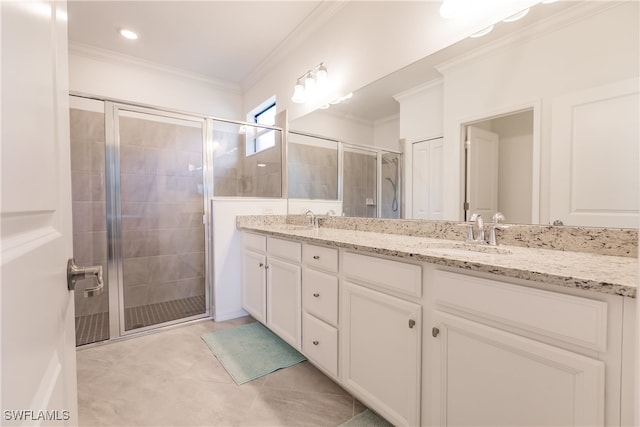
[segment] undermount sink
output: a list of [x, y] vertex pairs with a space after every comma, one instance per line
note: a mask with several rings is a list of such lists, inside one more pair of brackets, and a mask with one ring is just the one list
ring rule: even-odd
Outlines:
[[491, 255], [508, 255], [513, 253], [508, 249], [496, 246], [468, 243], [448, 242], [444, 243], [431, 243], [426, 246], [428, 250], [440, 253], [453, 255], [458, 254], [469, 254], [470, 252], [490, 254]]

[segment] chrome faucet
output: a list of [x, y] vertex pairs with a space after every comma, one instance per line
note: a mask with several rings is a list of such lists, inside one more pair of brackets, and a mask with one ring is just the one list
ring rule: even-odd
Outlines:
[[[477, 213], [473, 213], [469, 219], [468, 226], [468, 233], [467, 237], [466, 242], [471, 243], [471, 242], [485, 244], [485, 239], [484, 222], [481, 215]], [[476, 231], [474, 235], [474, 227]]]
[[305, 216], [306, 215], [308, 219], [308, 223], [312, 228], [317, 229], [319, 225], [318, 223], [318, 219], [313, 212], [309, 209], [308, 208], [305, 212]]
[[493, 246], [497, 246], [496, 229], [501, 229], [508, 228], [509, 226], [500, 223], [505, 220], [504, 214], [500, 212], [496, 212], [492, 218], [492, 222], [489, 226], [489, 233], [488, 244]]

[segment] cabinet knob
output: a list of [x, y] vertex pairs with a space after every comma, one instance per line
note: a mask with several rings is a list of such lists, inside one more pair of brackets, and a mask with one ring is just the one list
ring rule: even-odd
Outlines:
[[317, 298], [318, 296], [319, 298], [319, 293], [313, 293], [313, 296]]
[[319, 345], [319, 341], [315, 340], [311, 343], [314, 343], [312, 344], [316, 346]]
[[259, 265], [259, 267], [264, 267], [264, 263], [260, 262]]
[[408, 326], [409, 324], [409, 328], [413, 328], [414, 327], [416, 323], [415, 320], [411, 319], [409, 319]]
[[321, 257], [318, 255], [314, 255], [313, 258], [315, 260], [317, 260]]
[[439, 330], [437, 327], [433, 327], [432, 330], [432, 335], [434, 338], [438, 336], [440, 331]]

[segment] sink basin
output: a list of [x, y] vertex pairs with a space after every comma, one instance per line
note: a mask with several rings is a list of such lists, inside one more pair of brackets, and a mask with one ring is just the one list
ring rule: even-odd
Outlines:
[[437, 243], [429, 244], [425, 247], [430, 251], [452, 255], [460, 254], [479, 253], [483, 253], [493, 255], [508, 255], [512, 253], [510, 250], [501, 247], [488, 245], [471, 244], [467, 243], [448, 242], [446, 243]]

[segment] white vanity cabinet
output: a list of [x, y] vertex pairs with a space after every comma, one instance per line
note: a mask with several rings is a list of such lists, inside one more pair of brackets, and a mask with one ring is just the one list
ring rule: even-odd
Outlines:
[[304, 244], [303, 249], [303, 266], [302, 295], [303, 312], [302, 316], [303, 328], [303, 352], [309, 359], [334, 378], [338, 377], [338, 260], [338, 249], [330, 248], [309, 244]]
[[242, 303], [245, 310], [295, 348], [301, 350], [301, 243], [247, 233], [243, 233], [243, 276]]
[[394, 295], [419, 294], [421, 287], [421, 266], [348, 252], [343, 252], [343, 281], [341, 285], [341, 350], [341, 378], [345, 387], [395, 425], [420, 425], [420, 395], [422, 309], [420, 304]]
[[607, 306], [605, 302], [449, 272], [436, 271], [433, 280], [433, 310], [430, 321], [431, 338], [427, 344], [431, 363], [429, 391], [431, 397], [429, 424], [445, 426], [476, 425], [520, 425], [605, 426], [605, 362], [598, 357], [607, 351]]

